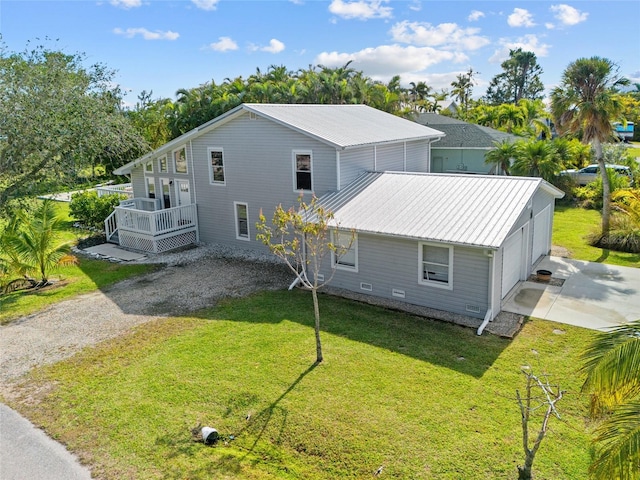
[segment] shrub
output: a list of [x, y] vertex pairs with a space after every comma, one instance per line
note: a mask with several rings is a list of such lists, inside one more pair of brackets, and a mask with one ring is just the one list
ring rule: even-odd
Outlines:
[[110, 194], [99, 197], [96, 191], [92, 190], [73, 194], [70, 202], [69, 209], [70, 215], [84, 226], [88, 228], [104, 229], [104, 221], [112, 212], [115, 206], [118, 206], [121, 200], [126, 199], [126, 196], [121, 194]]
[[622, 252], [635, 253], [640, 253], [640, 226], [634, 222], [632, 218], [627, 215], [617, 213], [611, 216], [611, 226], [609, 235], [605, 237], [600, 233], [593, 233], [588, 238], [589, 244], [593, 246]]
[[[580, 206], [584, 208], [595, 209], [601, 210], [602, 206], [602, 197], [603, 193], [602, 186], [602, 179], [598, 176], [595, 181], [592, 182], [583, 187], [576, 187], [573, 192]], [[610, 190], [612, 194], [615, 192], [629, 187], [629, 179], [625, 176], [616, 174], [612, 169], [607, 169], [610, 186]]]

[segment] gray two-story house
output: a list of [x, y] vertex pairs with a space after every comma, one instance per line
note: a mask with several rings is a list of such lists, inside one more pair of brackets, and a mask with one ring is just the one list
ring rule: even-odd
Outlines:
[[295, 206], [300, 193], [317, 196], [333, 212], [341, 227], [357, 233], [347, 254], [326, 264], [324, 275], [335, 268], [334, 287], [479, 318], [493, 318], [500, 312], [502, 300], [518, 281], [526, 278], [540, 256], [549, 252], [554, 201], [563, 193], [541, 179], [475, 175], [431, 174], [431, 145], [445, 136], [441, 131], [362, 105], [301, 105], [245, 104], [175, 139], [156, 150], [118, 169], [116, 173], [130, 176], [135, 197], [122, 203], [107, 222], [107, 237], [125, 247], [157, 253], [195, 242], [222, 244], [266, 252], [266, 247], [256, 239], [255, 225], [261, 210], [268, 219], [277, 205]]

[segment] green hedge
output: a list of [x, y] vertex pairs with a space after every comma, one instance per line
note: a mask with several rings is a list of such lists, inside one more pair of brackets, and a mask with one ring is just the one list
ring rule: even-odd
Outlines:
[[72, 194], [69, 210], [71, 216], [85, 227], [103, 230], [105, 219], [113, 212], [114, 208], [119, 205], [120, 201], [127, 198], [124, 194], [114, 194], [104, 195], [99, 197], [96, 191], [92, 190], [79, 193]]

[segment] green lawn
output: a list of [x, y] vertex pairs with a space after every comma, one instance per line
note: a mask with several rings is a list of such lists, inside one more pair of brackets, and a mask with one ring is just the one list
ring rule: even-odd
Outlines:
[[585, 239], [588, 234], [599, 229], [601, 218], [599, 211], [565, 206], [556, 206], [554, 218], [553, 235], [553, 244], [567, 248], [574, 259], [625, 266], [640, 267], [640, 254], [625, 253], [589, 246]]
[[[132, 334], [84, 352], [68, 361], [35, 371], [25, 382], [24, 399], [11, 399], [12, 405], [92, 464], [99, 478], [174, 479], [182, 478], [285, 479], [370, 478], [379, 466], [384, 465], [382, 478], [477, 479], [516, 478], [516, 466], [522, 462], [520, 417], [514, 392], [524, 387], [523, 365], [531, 365], [537, 373], [547, 372], [568, 392], [558, 406], [562, 419], [554, 419], [534, 465], [535, 479], [585, 479], [589, 461], [589, 439], [585, 426], [586, 398], [579, 393], [580, 379], [576, 372], [577, 356], [592, 337], [591, 331], [531, 320], [512, 342], [489, 335], [477, 336], [472, 330], [322, 295], [321, 306], [325, 362], [316, 368], [311, 296], [305, 291], [280, 291], [225, 302], [195, 318], [171, 318], [140, 327]], [[209, 447], [191, 441], [189, 429], [199, 423], [217, 428], [224, 437], [235, 436], [226, 444]]]

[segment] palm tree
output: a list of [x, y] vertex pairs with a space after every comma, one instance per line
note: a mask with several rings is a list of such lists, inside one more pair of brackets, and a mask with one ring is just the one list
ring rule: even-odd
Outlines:
[[514, 104], [503, 104], [498, 107], [497, 118], [498, 128], [512, 134], [514, 130], [521, 128], [525, 122], [524, 114], [521, 108]]
[[517, 148], [516, 144], [507, 140], [493, 142], [495, 147], [485, 155], [485, 164], [493, 165], [497, 173], [501, 170], [505, 175], [509, 175], [509, 171], [511, 166], [511, 163], [517, 154]]
[[630, 84], [628, 80], [617, 75], [617, 65], [607, 59], [595, 56], [590, 58], [581, 58], [570, 64], [563, 73], [561, 84], [551, 92], [551, 107], [556, 126], [560, 133], [580, 134], [583, 142], [592, 144], [600, 169], [603, 185], [602, 237], [608, 236], [610, 228], [610, 189], [601, 144], [613, 136], [612, 121], [621, 114], [622, 106], [617, 89], [617, 87]]
[[556, 160], [554, 147], [547, 141], [540, 140], [538, 141], [518, 142], [517, 155], [510, 172], [515, 175], [540, 177], [550, 182], [561, 171], [562, 167]]
[[592, 414], [608, 413], [604, 420], [596, 429], [595, 446], [595, 458], [590, 470], [596, 480], [612, 479], [629, 480], [640, 478], [640, 319], [609, 331], [599, 334], [583, 354], [584, 365], [581, 370], [587, 374], [582, 390], [592, 392]]
[[32, 217], [23, 212], [18, 213], [17, 222], [12, 222], [8, 230], [3, 237], [2, 249], [6, 259], [10, 264], [10, 268], [27, 278], [31, 275], [39, 276], [37, 286], [46, 286], [49, 282], [49, 273], [57, 266], [74, 262], [75, 258], [66, 254], [66, 243], [57, 243], [57, 235], [62, 225], [62, 219], [57, 215], [52, 201], [46, 200], [36, 209]]

